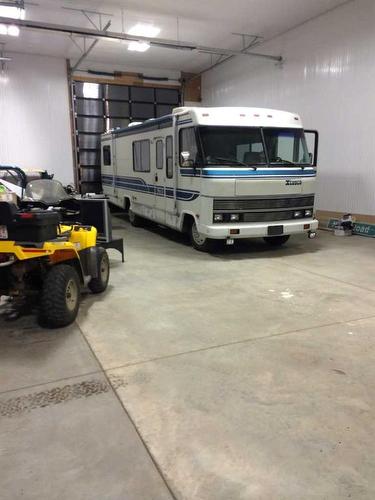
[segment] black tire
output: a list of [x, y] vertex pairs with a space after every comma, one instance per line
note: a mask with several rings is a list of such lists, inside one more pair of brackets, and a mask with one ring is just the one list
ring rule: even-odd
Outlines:
[[132, 226], [135, 227], [142, 227], [143, 225], [143, 219], [132, 211], [133, 210], [129, 209], [129, 220]]
[[191, 244], [196, 250], [204, 252], [209, 252], [213, 250], [214, 248], [214, 240], [207, 238], [203, 236], [198, 232], [197, 227], [195, 221], [191, 224], [190, 231], [189, 230]]
[[281, 246], [287, 242], [289, 240], [290, 236], [291, 235], [279, 235], [281, 236], [277, 236], [265, 237], [263, 238], [266, 243], [271, 246], [276, 247]]
[[54, 328], [63, 327], [72, 323], [77, 317], [80, 302], [81, 286], [80, 279], [76, 270], [72, 266], [64, 264], [60, 264], [51, 268], [43, 282], [40, 306], [40, 320], [43, 326]]
[[96, 294], [104, 292], [106, 289], [108, 284], [110, 273], [110, 267], [109, 258], [106, 250], [101, 247], [97, 247], [96, 259], [97, 267], [97, 278], [92, 278], [88, 284], [88, 286], [92, 293]]

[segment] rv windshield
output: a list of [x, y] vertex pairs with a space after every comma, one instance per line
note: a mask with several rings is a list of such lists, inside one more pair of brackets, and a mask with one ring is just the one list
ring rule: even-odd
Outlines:
[[236, 167], [257, 166], [279, 164], [285, 166], [307, 164], [311, 164], [310, 158], [305, 139], [303, 129], [281, 128], [263, 128], [228, 126], [200, 126], [199, 133], [201, 141], [203, 165], [226, 165]]
[[264, 128], [263, 132], [269, 160], [270, 164], [280, 163], [289, 164], [310, 164], [311, 162], [304, 134], [302, 129], [293, 129], [287, 128], [283, 129], [277, 128]]
[[243, 166], [265, 164], [266, 160], [261, 132], [259, 128], [228, 126], [208, 126], [206, 127], [199, 127], [202, 147], [203, 161], [206, 165], [232, 164], [234, 166]]

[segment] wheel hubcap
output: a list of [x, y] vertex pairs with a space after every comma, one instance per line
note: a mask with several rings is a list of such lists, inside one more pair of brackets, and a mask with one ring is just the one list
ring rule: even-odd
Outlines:
[[192, 227], [192, 235], [194, 240], [196, 244], [201, 246], [202, 245], [205, 243], [206, 239], [205, 237], [201, 235], [198, 231], [195, 222]]
[[78, 290], [77, 285], [75, 281], [71, 279], [68, 283], [67, 285], [66, 292], [66, 305], [69, 311], [73, 311], [75, 308], [77, 303], [78, 297]]

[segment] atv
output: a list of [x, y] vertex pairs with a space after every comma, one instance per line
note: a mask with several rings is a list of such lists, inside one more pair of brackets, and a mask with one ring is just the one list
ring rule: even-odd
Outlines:
[[18, 317], [24, 309], [35, 303], [39, 312], [40, 325], [52, 328], [63, 327], [72, 323], [77, 318], [82, 288], [86, 286], [95, 294], [103, 292], [108, 286], [110, 267], [108, 255], [105, 249], [97, 245], [97, 229], [92, 226], [85, 226], [74, 220], [76, 213], [72, 207], [74, 200], [68, 196], [60, 183], [52, 180], [40, 180], [29, 184], [26, 190], [26, 198], [20, 203], [20, 207], [8, 202], [0, 202], [0, 296], [7, 297], [3, 302], [6, 318], [11, 319]]

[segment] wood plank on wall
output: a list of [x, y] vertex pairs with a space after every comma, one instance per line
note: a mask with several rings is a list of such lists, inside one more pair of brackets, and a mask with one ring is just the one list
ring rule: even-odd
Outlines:
[[201, 102], [202, 98], [201, 93], [201, 87], [202, 83], [201, 80], [201, 76], [193, 73], [186, 73], [182, 72], [181, 75], [182, 83], [183, 85], [184, 101]]
[[[338, 212], [321, 210], [317, 210], [316, 215], [319, 222], [322, 227], [326, 227], [330, 219], [340, 219], [345, 212]], [[361, 214], [357, 214], [351, 213], [352, 217], [354, 218], [356, 222], [359, 222], [371, 224], [375, 224], [375, 215]]]
[[120, 76], [108, 77], [101, 76], [97, 77], [89, 75], [74, 75], [72, 78], [73, 80], [78, 81], [94, 83], [111, 84], [117, 84], [124, 85], [145, 87], [160, 88], [179, 89], [181, 85], [163, 84], [156, 82], [149, 83], [139, 78], [139, 75], [135, 73], [133, 74], [127, 73], [129, 74], [121, 74]]

